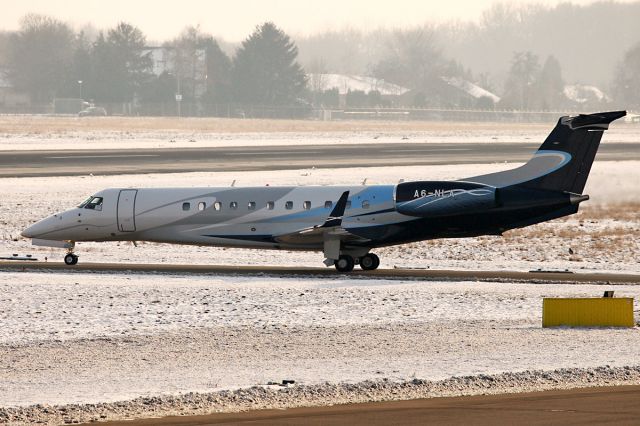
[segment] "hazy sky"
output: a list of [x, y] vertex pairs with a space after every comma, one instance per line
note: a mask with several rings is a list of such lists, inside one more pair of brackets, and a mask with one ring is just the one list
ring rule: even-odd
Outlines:
[[[358, 29], [411, 26], [429, 21], [440, 21], [452, 19], [465, 20], [477, 20], [483, 11], [497, 0], [490, 0], [316, 0], [227, 0], [223, 1], [189, 0], [172, 1], [158, 0], [0, 0], [0, 29], [11, 30], [18, 28], [20, 17], [30, 12], [51, 15], [79, 27], [88, 22], [99, 28], [111, 27], [119, 21], [127, 21], [141, 28], [150, 41], [163, 41], [174, 37], [187, 25], [200, 25], [203, 30], [229, 41], [243, 40], [259, 22], [272, 21], [292, 35], [305, 35], [331, 29], [350, 27]], [[552, 5], [561, 2], [557, 0], [513, 0], [509, 3], [540, 3]], [[590, 3], [594, 0], [574, 0], [573, 3]]]

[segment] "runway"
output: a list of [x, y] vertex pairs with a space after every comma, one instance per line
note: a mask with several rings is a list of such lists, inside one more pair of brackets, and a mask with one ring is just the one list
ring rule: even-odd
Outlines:
[[325, 277], [346, 276], [356, 279], [376, 278], [389, 279], [455, 280], [460, 281], [488, 281], [501, 280], [535, 282], [595, 283], [610, 284], [640, 284], [640, 275], [632, 274], [592, 273], [579, 273], [552, 271], [539, 271], [531, 272], [502, 270], [494, 271], [446, 270], [416, 269], [380, 269], [373, 271], [364, 271], [356, 269], [349, 274], [341, 274], [333, 268], [262, 266], [195, 265], [159, 264], [83, 263], [72, 266], [68, 266], [61, 262], [15, 261], [0, 261], [0, 271], [49, 272], [63, 272], [142, 273], [197, 274], [283, 276], [304, 276]]
[[[58, 176], [134, 174], [207, 171], [211, 172], [228, 171], [275, 170], [307, 168], [339, 168], [365, 166], [398, 166], [516, 162], [525, 161], [539, 147], [539, 143], [456, 143], [387, 143], [328, 145], [257, 146], [242, 147], [97, 150], [0, 151], [0, 177]], [[613, 143], [602, 143], [597, 160], [640, 160], [640, 143]]]
[[310, 425], [415, 425], [436, 424], [459, 425], [478, 425], [515, 424], [540, 425], [556, 424], [569, 425], [600, 424], [637, 424], [640, 417], [640, 386], [588, 388], [527, 393], [425, 399], [342, 405], [323, 407], [298, 408], [283, 410], [260, 410], [237, 413], [214, 414], [208, 415], [157, 418], [138, 420], [107, 422], [110, 426], [183, 425], [297, 425], [301, 424]]

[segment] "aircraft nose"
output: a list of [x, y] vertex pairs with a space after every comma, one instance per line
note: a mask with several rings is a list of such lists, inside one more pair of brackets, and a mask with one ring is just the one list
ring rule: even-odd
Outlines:
[[57, 227], [58, 218], [54, 217], [50, 217], [42, 220], [30, 226], [21, 232], [21, 235], [26, 238], [39, 238], [43, 235], [50, 232], [54, 231]]
[[33, 226], [30, 226], [22, 231], [21, 234], [23, 237], [28, 238], [32, 238], [34, 237]]

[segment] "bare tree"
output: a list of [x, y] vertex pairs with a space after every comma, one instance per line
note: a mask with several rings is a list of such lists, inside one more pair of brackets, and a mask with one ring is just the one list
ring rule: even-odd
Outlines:
[[615, 78], [613, 85], [616, 101], [620, 103], [625, 108], [640, 108], [640, 42], [626, 52], [622, 60], [617, 67]]
[[327, 70], [325, 61], [323, 57], [319, 57], [314, 59], [306, 69], [309, 73], [309, 85], [312, 91], [316, 93], [320, 92], [326, 89], [326, 78]]
[[388, 81], [422, 91], [427, 90], [433, 85], [434, 80], [438, 78], [444, 64], [441, 50], [436, 40], [435, 31], [432, 27], [422, 27], [422, 28], [405, 31], [396, 31], [387, 46], [387, 53], [384, 59], [375, 67], [375, 75]]
[[26, 91], [35, 102], [42, 102], [51, 100], [63, 85], [67, 74], [71, 67], [73, 58], [73, 51], [74, 33], [68, 25], [51, 17], [35, 14], [29, 14], [22, 18], [20, 24], [20, 29], [10, 37], [7, 55], [8, 76], [10, 80], [17, 89]]

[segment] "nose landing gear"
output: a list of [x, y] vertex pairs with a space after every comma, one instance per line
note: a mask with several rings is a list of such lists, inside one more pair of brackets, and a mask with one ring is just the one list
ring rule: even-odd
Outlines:
[[67, 246], [66, 247], [68, 251], [64, 258], [64, 260], [65, 264], [70, 266], [75, 265], [78, 263], [78, 256], [73, 253], [73, 249], [75, 248], [75, 242], [71, 241], [69, 241]]
[[64, 261], [66, 265], [74, 265], [78, 263], [78, 256], [73, 253], [69, 253], [64, 257]]

